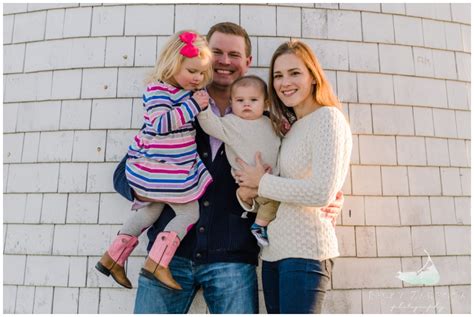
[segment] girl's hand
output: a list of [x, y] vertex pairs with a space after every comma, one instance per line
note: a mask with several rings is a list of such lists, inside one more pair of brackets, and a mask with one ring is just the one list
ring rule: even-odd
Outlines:
[[237, 170], [235, 174], [240, 187], [244, 186], [252, 188], [258, 188], [261, 179], [265, 173], [265, 168], [261, 160], [261, 153], [257, 151], [256, 156], [256, 165], [254, 166], [249, 165], [239, 158], [236, 159], [236, 161], [240, 166], [240, 170]]
[[323, 208], [321, 208], [321, 211], [324, 212], [324, 217], [330, 219], [334, 227], [336, 226], [336, 220], [339, 215], [341, 212], [344, 201], [344, 196], [342, 191], [339, 191], [336, 195], [336, 200], [332, 202], [327, 206]]
[[207, 92], [203, 90], [199, 90], [193, 94], [193, 98], [195, 99], [202, 111], [208, 107], [209, 103], [209, 96]]

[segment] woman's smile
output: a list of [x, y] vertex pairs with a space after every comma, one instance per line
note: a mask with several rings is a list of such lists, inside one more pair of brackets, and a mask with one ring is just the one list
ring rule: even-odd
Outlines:
[[295, 89], [291, 89], [293, 90], [282, 90], [281, 92], [284, 96], [288, 97], [293, 95], [297, 90]]

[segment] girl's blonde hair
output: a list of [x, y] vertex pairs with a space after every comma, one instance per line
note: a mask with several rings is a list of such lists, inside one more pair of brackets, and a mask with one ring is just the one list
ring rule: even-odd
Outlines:
[[270, 65], [269, 82], [269, 93], [272, 104], [270, 115], [275, 132], [283, 137], [282, 128], [286, 120], [292, 125], [296, 120], [296, 116], [293, 109], [285, 106], [283, 102], [279, 99], [273, 86], [274, 82], [273, 75], [275, 62], [278, 57], [285, 54], [293, 54], [302, 60], [311, 75], [315, 81], [315, 86], [313, 90], [313, 99], [316, 104], [323, 106], [334, 106], [340, 109], [341, 105], [337, 97], [333, 92], [330, 84], [326, 77], [322, 68], [316, 56], [311, 48], [306, 44], [297, 40], [291, 40], [280, 45], [273, 54]]
[[161, 81], [175, 85], [177, 84], [174, 79], [173, 76], [179, 72], [182, 64], [187, 57], [183, 56], [180, 51], [186, 44], [179, 37], [182, 33], [189, 32], [195, 33], [197, 36], [192, 45], [199, 49], [199, 53], [198, 57], [201, 59], [209, 59], [208, 67], [204, 74], [204, 78], [202, 83], [199, 88], [203, 88], [209, 84], [212, 80], [212, 53], [207, 44], [206, 39], [195, 31], [191, 30], [182, 30], [171, 36], [163, 48], [152, 72], [147, 78], [146, 83]]

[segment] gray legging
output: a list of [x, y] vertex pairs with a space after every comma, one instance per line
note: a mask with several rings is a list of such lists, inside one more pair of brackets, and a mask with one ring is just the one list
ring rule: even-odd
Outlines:
[[[137, 212], [127, 219], [120, 231], [121, 234], [126, 234], [138, 237], [142, 232], [153, 224], [160, 216], [164, 208], [165, 204], [163, 203], [152, 203], [142, 208], [137, 211]], [[197, 201], [193, 201], [185, 204], [169, 204], [174, 211], [176, 215], [166, 226], [163, 231], [176, 231], [181, 241], [191, 228], [194, 223], [196, 223], [199, 217], [199, 205]]]

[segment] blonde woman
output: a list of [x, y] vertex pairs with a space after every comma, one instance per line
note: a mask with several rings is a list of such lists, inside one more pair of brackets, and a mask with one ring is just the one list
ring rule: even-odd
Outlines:
[[176, 215], [159, 234], [152, 247], [140, 274], [161, 282], [164, 286], [176, 290], [182, 289], [172, 276], [168, 266], [180, 242], [199, 217], [199, 205], [197, 201], [204, 193], [212, 178], [198, 155], [195, 139], [196, 132], [193, 125], [197, 115], [208, 106], [209, 98], [207, 92], [201, 91], [212, 79], [212, 55], [205, 38], [192, 31], [181, 31], [172, 36], [161, 53], [143, 96], [144, 116], [145, 127], [135, 136], [133, 143], [129, 147], [125, 170], [127, 180], [137, 198], [131, 208], [139, 210], [128, 219], [111, 245], [96, 265], [97, 269], [107, 276], [111, 274], [115, 281], [128, 289], [132, 286], [124, 271], [124, 263], [138, 243], [138, 236], [157, 220], [166, 204], [172, 207]]
[[348, 171], [352, 146], [352, 138], [349, 125], [341, 111], [339, 102], [333, 92], [315, 55], [309, 46], [300, 41], [289, 41], [277, 48], [271, 60], [269, 83], [270, 95], [272, 100], [271, 117], [276, 133], [281, 133], [281, 127], [287, 120], [291, 125], [290, 131], [283, 138], [279, 157], [280, 177], [266, 173], [261, 161], [257, 158], [256, 166], [250, 166], [239, 160], [242, 168], [236, 173], [240, 186], [257, 188], [258, 196], [279, 201], [280, 205], [276, 217], [268, 227], [269, 246], [262, 251], [262, 274], [265, 302], [268, 313], [320, 313], [326, 291], [329, 287], [334, 257], [339, 255], [334, 224], [321, 209], [335, 199], [337, 193], [342, 187]]

